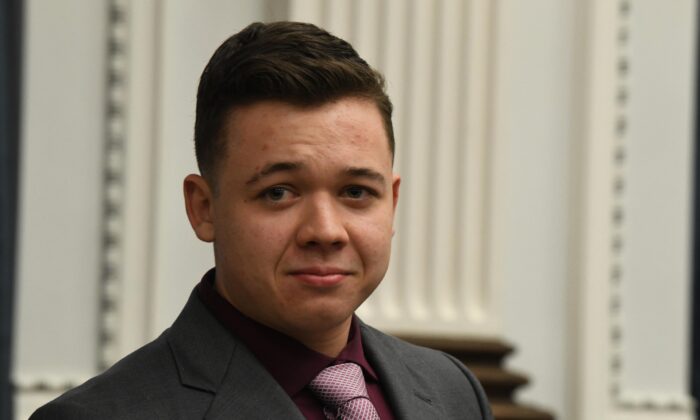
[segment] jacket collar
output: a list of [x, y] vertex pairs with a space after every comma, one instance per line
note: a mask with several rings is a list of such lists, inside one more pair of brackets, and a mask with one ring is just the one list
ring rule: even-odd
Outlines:
[[237, 342], [216, 320], [202, 303], [194, 290], [191, 294], [184, 308], [167, 333], [167, 339], [174, 357], [181, 383], [186, 386], [214, 393], [219, 389]]
[[181, 383], [185, 386], [214, 394], [210, 405], [205, 416], [206, 419], [255, 418], [280, 418], [304, 420], [302, 415], [289, 397], [245, 346], [244, 346], [219, 323], [202, 303], [194, 290], [183, 310], [167, 334], [167, 339], [174, 357]]
[[[181, 313], [167, 334], [167, 339], [174, 357], [181, 383], [185, 386], [213, 394], [213, 398], [205, 418], [211, 420], [237, 418], [282, 418], [296, 420], [305, 420], [298, 409], [284, 391], [262, 366], [252, 353], [218, 322], [200, 300], [194, 290]], [[411, 419], [444, 418], [443, 410], [437, 403], [426, 380], [410, 366], [421, 361], [407, 360], [408, 356], [395, 341], [361, 322], [360, 326], [366, 357], [378, 374], [383, 391], [390, 404], [396, 419]]]
[[447, 418], [441, 406], [437, 403], [438, 399], [431, 393], [432, 389], [427, 380], [418, 372], [410, 367], [415, 363], [421, 364], [421, 360], [411, 360], [411, 356], [404, 350], [397, 339], [389, 337], [361, 322], [361, 328], [366, 358], [377, 371], [383, 391], [393, 410], [394, 417], [398, 419], [418, 419]]

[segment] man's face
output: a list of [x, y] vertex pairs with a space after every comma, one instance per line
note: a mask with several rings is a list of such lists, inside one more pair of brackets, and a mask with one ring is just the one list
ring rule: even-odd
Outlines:
[[295, 337], [331, 330], [347, 324], [353, 312], [375, 289], [385, 274], [389, 261], [395, 207], [398, 199], [399, 177], [392, 173], [392, 158], [381, 116], [373, 101], [356, 98], [346, 98], [317, 107], [303, 108], [276, 101], [261, 102], [234, 109], [225, 125], [227, 154], [222, 156], [217, 177], [217, 194], [211, 196], [209, 215], [211, 226], [202, 230], [195, 229], [201, 239], [214, 241], [216, 268], [216, 287], [234, 306], [253, 319]]

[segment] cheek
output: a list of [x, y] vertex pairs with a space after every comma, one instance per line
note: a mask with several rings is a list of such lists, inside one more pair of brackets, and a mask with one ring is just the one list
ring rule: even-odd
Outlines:
[[254, 255], [259, 255], [268, 253], [281, 246], [281, 236], [279, 230], [271, 228], [257, 227], [253, 224], [249, 224], [240, 228], [237, 236], [242, 239], [243, 252]]
[[233, 255], [238, 259], [253, 258], [253, 262], [263, 257], [274, 250], [275, 246], [279, 247], [281, 243], [281, 238], [283, 230], [279, 224], [267, 222], [254, 214], [236, 214], [223, 220], [216, 228], [217, 242], [222, 245]]
[[357, 248], [363, 260], [366, 269], [370, 275], [382, 277], [387, 268], [391, 250], [392, 232], [391, 223], [383, 220], [378, 224], [375, 219], [375, 223], [369, 223], [361, 224], [359, 230], [355, 235]]
[[254, 260], [259, 261], [265, 260], [265, 264], [274, 264], [280, 258], [294, 238], [294, 232], [290, 223], [282, 218], [268, 219], [253, 215], [253, 216], [244, 220], [235, 231], [233, 237], [233, 241], [240, 237], [241, 241], [242, 252], [248, 257]]

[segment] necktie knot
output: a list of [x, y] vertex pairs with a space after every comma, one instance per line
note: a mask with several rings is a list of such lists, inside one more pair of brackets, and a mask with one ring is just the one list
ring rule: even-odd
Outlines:
[[361, 367], [354, 363], [344, 363], [331, 366], [320, 372], [309, 384], [310, 391], [328, 408], [324, 410], [328, 419], [358, 420], [379, 419], [377, 412], [369, 399]]

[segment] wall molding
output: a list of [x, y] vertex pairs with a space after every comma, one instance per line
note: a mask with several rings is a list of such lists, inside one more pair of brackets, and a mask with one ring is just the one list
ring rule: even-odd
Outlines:
[[631, 412], [640, 411], [649, 411], [661, 413], [687, 413], [694, 409], [694, 402], [692, 397], [684, 395], [652, 393], [636, 393], [623, 390], [620, 394], [615, 397], [615, 403], [618, 409]]
[[617, 43], [615, 69], [616, 78], [614, 134], [612, 156], [612, 200], [610, 238], [611, 261], [609, 294], [610, 340], [610, 395], [614, 405], [621, 410], [662, 412], [666, 413], [687, 412], [694, 408], [693, 400], [689, 395], [679, 394], [641, 393], [626, 389], [623, 380], [623, 374], [626, 367], [625, 356], [625, 333], [624, 324], [625, 306], [622, 285], [626, 280], [623, 259], [625, 248], [625, 222], [627, 211], [625, 207], [625, 188], [628, 181], [626, 165], [629, 161], [626, 143], [633, 140], [628, 138], [629, 126], [635, 122], [630, 119], [628, 106], [630, 98], [635, 93], [630, 91], [630, 75], [633, 70], [632, 54], [630, 52], [630, 40], [635, 34], [631, 33], [630, 21], [634, 18], [634, 2], [630, 0], [618, 0], [617, 5], [616, 31]]
[[[630, 274], [641, 255], [630, 232], [632, 221], [646, 220], [638, 212], [644, 196], [640, 195], [642, 179], [630, 178], [639, 175], [639, 155], [631, 156], [630, 149], [639, 153], [643, 150], [635, 130], [645, 122], [634, 119], [638, 115], [648, 115], [639, 110], [649, 101], [651, 92], [631, 91], [640, 81], [639, 77], [650, 77], [645, 66], [658, 52], [659, 45], [640, 50], [643, 45], [634, 42], [643, 36], [632, 32], [632, 28], [650, 24], [650, 3], [639, 3], [632, 0], [596, 0], [587, 6], [585, 88], [582, 92], [585, 106], [582, 142], [585, 153], [581, 184], [583, 189], [576, 207], [581, 209], [580, 246], [577, 252], [578, 289], [575, 296], [580, 303], [577, 323], [575, 363], [578, 383], [573, 389], [572, 410], [580, 419], [665, 418], [691, 419], [694, 402], [691, 396], [673, 389], [656, 391], [634, 390], [632, 364], [640, 361], [630, 359], [633, 333], [640, 334], [629, 323], [641, 304], [628, 294], [637, 279]], [[668, 36], [682, 36], [685, 32], [665, 34], [664, 42], [670, 42]], [[668, 19], [658, 24], [660, 32], [669, 26]], [[637, 8], [643, 9], [645, 21]], [[679, 101], [678, 97], [669, 97], [671, 101]], [[681, 13], [678, 8], [668, 13]], [[677, 278], [674, 284], [683, 282]], [[684, 106], [674, 102], [674, 106]]]
[[122, 309], [123, 253], [124, 201], [126, 132], [127, 128], [126, 111], [128, 72], [128, 23], [129, 9], [127, 0], [111, 0], [109, 4], [108, 29], [107, 84], [104, 149], [103, 208], [100, 302], [99, 313], [100, 318], [98, 369], [103, 370], [115, 363], [121, 356], [119, 352], [119, 325]]
[[624, 249], [624, 221], [625, 217], [624, 199], [626, 150], [625, 145], [628, 122], [627, 107], [629, 94], [626, 80], [630, 70], [630, 65], [627, 49], [629, 38], [629, 26], [630, 4], [628, 0], [618, 0], [618, 15], [616, 21], [617, 27], [616, 94], [613, 145], [613, 154], [611, 187], [612, 185], [610, 240], [611, 260], [609, 296], [609, 311], [610, 323], [609, 327], [610, 349], [610, 387], [611, 396], [620, 406], [621, 376], [624, 364], [622, 348], [623, 344], [622, 299], [623, 263], [621, 259]]

